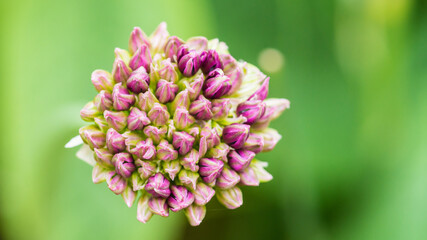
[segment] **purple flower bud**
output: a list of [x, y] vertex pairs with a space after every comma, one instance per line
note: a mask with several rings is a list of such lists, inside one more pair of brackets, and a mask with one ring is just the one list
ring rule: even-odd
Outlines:
[[166, 140], [164, 138], [157, 146], [157, 151], [156, 158], [160, 160], [167, 161], [173, 160], [177, 159], [178, 155], [178, 152], [173, 148], [172, 144], [168, 144], [170, 143]]
[[165, 51], [165, 56], [169, 58], [173, 61], [175, 61], [179, 47], [185, 42], [179, 38], [175, 36], [170, 36], [172, 37], [169, 37], [167, 42], [165, 46], [164, 53]]
[[258, 135], [258, 134], [253, 133], [249, 133], [249, 135], [247, 139], [244, 144], [243, 149], [251, 151], [255, 153], [256, 154], [260, 152], [261, 152], [264, 147], [264, 141], [263, 137]]
[[208, 157], [215, 158], [220, 160], [224, 162], [227, 162], [228, 160], [227, 156], [230, 150], [230, 148], [227, 144], [223, 143], [220, 143], [219, 145], [209, 150], [207, 154]]
[[106, 121], [102, 115], [101, 116], [95, 117], [94, 120], [95, 123], [101, 131], [106, 132], [109, 128], [107, 121]]
[[195, 199], [195, 204], [200, 205], [206, 205], [211, 199], [215, 194], [215, 190], [209, 186], [201, 182], [198, 182], [196, 188], [193, 192]]
[[197, 150], [193, 149], [191, 149], [191, 151], [181, 159], [180, 163], [185, 169], [190, 170], [194, 172], [198, 172], [199, 168], [199, 167], [197, 164], [199, 160], [199, 154]]
[[235, 123], [224, 127], [223, 131], [223, 135], [222, 138], [225, 143], [232, 147], [236, 149], [242, 148], [244, 144], [244, 143], [247, 139], [249, 134], [250, 126], [246, 124], [241, 124]]
[[173, 144], [174, 148], [178, 150], [178, 152], [180, 155], [184, 155], [188, 153], [193, 147], [194, 141], [195, 143], [195, 138], [189, 134], [185, 132], [174, 132], [173, 137]]
[[151, 109], [148, 113], [148, 117], [154, 125], [159, 126], [161, 126], [166, 125], [166, 124], [169, 119], [170, 115], [166, 106], [159, 103], [154, 103], [153, 107]]
[[144, 93], [140, 93], [138, 96], [137, 106], [143, 111], [147, 112], [153, 107], [154, 103], [158, 102], [157, 98], [154, 95], [150, 90], [148, 90]]
[[228, 54], [223, 54], [225, 55], [221, 55], [221, 61], [223, 64], [223, 68], [224, 74], [230, 78], [231, 84], [232, 85], [228, 93], [230, 95], [237, 91], [240, 87], [242, 83], [244, 74], [243, 75], [243, 71], [237, 62], [232, 56]]
[[172, 101], [175, 97], [175, 96], [178, 91], [178, 86], [172, 82], [162, 79], [161, 78], [157, 84], [156, 96], [161, 103], [166, 103]]
[[233, 150], [229, 152], [228, 157], [228, 163], [232, 169], [239, 172], [243, 170], [248, 167], [250, 163], [255, 156], [255, 153], [252, 152], [248, 150], [239, 149], [241, 150]]
[[125, 143], [125, 139], [122, 135], [112, 128], [111, 128], [107, 131], [106, 138], [106, 144], [109, 151], [113, 153], [116, 153], [124, 151], [126, 147]]
[[227, 117], [230, 109], [231, 109], [231, 103], [229, 99], [216, 99], [212, 101], [212, 107], [213, 119], [216, 120], [222, 119]]
[[194, 204], [192, 205], [191, 205], [185, 209], [185, 214], [191, 226], [198, 226], [203, 220], [206, 214], [206, 207], [204, 206], [199, 206]]
[[147, 192], [153, 195], [153, 197], [157, 197], [166, 198], [171, 194], [171, 192], [169, 188], [170, 187], [170, 183], [161, 173], [157, 173], [149, 178], [148, 177], [147, 185], [146, 183], [145, 189]]
[[162, 164], [163, 169], [169, 176], [172, 181], [174, 180], [177, 174], [178, 174], [181, 169], [181, 164], [180, 166], [179, 160], [174, 160], [172, 161], [163, 161]]
[[152, 139], [155, 144], [157, 144], [159, 143], [161, 139], [165, 138], [167, 131], [167, 127], [165, 126], [161, 127], [157, 127], [149, 125], [150, 126], [146, 126], [143, 131], [144, 133], [147, 137]]
[[186, 88], [189, 92], [189, 96], [191, 101], [193, 101], [199, 96], [203, 86], [204, 82], [204, 75], [200, 73], [200, 74], [197, 75], [193, 77], [193, 81], [190, 81], [192, 82], [186, 84]]
[[132, 206], [136, 198], [136, 192], [133, 191], [131, 186], [127, 186], [123, 192], [122, 191], [122, 196], [127, 206], [130, 207]]
[[135, 102], [135, 96], [128, 91], [126, 87], [122, 86], [122, 83], [117, 83], [114, 87], [112, 95], [113, 97], [113, 105], [115, 110], [123, 111], [124, 110], [128, 110]]
[[166, 80], [170, 82], [174, 82], [174, 83], [178, 81], [178, 74], [175, 69], [176, 69], [176, 64], [172, 64], [170, 59], [166, 59], [162, 61], [161, 62], [159, 69], [157, 71], [158, 77], [162, 79]]
[[115, 112], [106, 110], [105, 112], [104, 110], [104, 117], [107, 122], [108, 122], [109, 126], [115, 129], [116, 131], [121, 132], [125, 129], [127, 125], [127, 121], [128, 113], [123, 111]]
[[268, 128], [258, 132], [255, 132], [262, 137], [263, 137], [264, 141], [264, 147], [262, 151], [263, 152], [267, 152], [273, 150], [273, 149], [281, 138], [281, 136], [277, 131], [277, 130], [270, 128]]
[[145, 181], [140, 177], [138, 171], [137, 173], [136, 171], [132, 173], [131, 178], [132, 187], [133, 191], [137, 192], [138, 191], [144, 189], [145, 183]]
[[208, 74], [213, 70], [218, 68], [222, 69], [222, 67], [223, 67], [218, 54], [215, 50], [208, 50], [207, 52], [203, 52], [201, 56], [202, 61], [202, 65], [201, 68], [204, 74]]
[[201, 130], [200, 136], [201, 135], [201, 140], [199, 141], [205, 141], [203, 139], [205, 139], [207, 145], [207, 149], [210, 149], [217, 145], [221, 142], [220, 139], [217, 129], [213, 128], [213, 130], [207, 123]]
[[151, 71], [150, 70], [150, 65], [152, 61], [150, 51], [148, 46], [144, 44], [145, 45], [141, 45], [130, 60], [129, 63], [129, 67], [134, 71], [142, 67], [147, 72]]
[[178, 211], [188, 207], [189, 206], [194, 202], [194, 195], [183, 186], [177, 186], [173, 185], [172, 187], [171, 185], [171, 195], [168, 199], [167, 201], [170, 208], [173, 212], [177, 212]]
[[163, 50], [166, 44], [169, 34], [167, 30], [167, 26], [165, 22], [163, 22], [159, 24], [159, 25], [150, 37], [151, 42], [152, 44], [151, 48], [154, 53], [156, 53]]
[[256, 123], [252, 125], [253, 128], [259, 130], [265, 129], [269, 124], [270, 122], [280, 116], [284, 110], [289, 108], [290, 104], [289, 100], [285, 99], [268, 99], [266, 100], [265, 101], [266, 105], [266, 109], [264, 114], [258, 119]]
[[204, 96], [211, 99], [218, 98], [219, 98], [227, 94], [231, 88], [232, 83], [229, 77], [225, 75], [223, 71], [219, 68], [217, 68], [209, 73], [205, 81], [203, 86]]
[[95, 97], [94, 102], [94, 104], [98, 110], [98, 111], [102, 112], [105, 110], [109, 110], [112, 108], [113, 104], [113, 100], [112, 95], [104, 90], [101, 90], [99, 94]]
[[217, 190], [216, 193], [217, 198], [221, 204], [222, 204], [229, 209], [235, 209], [239, 207], [243, 204], [242, 192], [241, 192], [240, 188], [236, 187], [234, 187], [229, 189], [223, 190]]
[[114, 81], [111, 74], [109, 72], [102, 70], [96, 70], [92, 73], [91, 78], [91, 80], [97, 91], [99, 92], [103, 90], [110, 92], [112, 91], [114, 85]]
[[240, 181], [240, 177], [238, 173], [231, 169], [227, 168], [223, 168], [223, 169], [220, 176], [218, 178], [216, 182], [216, 186], [217, 186], [220, 188], [225, 189], [233, 187]]
[[138, 172], [141, 178], [144, 180], [148, 179], [148, 178], [156, 173], [156, 169], [157, 167], [156, 163], [149, 161], [143, 161], [139, 159], [135, 161], [135, 164], [137, 167]]
[[151, 197], [148, 202], [149, 209], [150, 209], [152, 213], [159, 215], [163, 217], [168, 217], [169, 213], [169, 209], [166, 201], [168, 200], [165, 198], [161, 198]]
[[98, 110], [94, 104], [94, 102], [90, 101], [92, 102], [87, 103], [84, 107], [80, 112], [80, 117], [81, 115], [82, 120], [89, 122], [93, 121], [93, 119], [101, 114]]
[[131, 152], [133, 148], [135, 148], [137, 144], [138, 143], [143, 140], [141, 135], [138, 133], [130, 131], [127, 131], [122, 134], [122, 135], [125, 139], [126, 150], [129, 152]]
[[144, 45], [150, 46], [150, 43], [146, 35], [139, 27], [135, 27], [131, 34], [129, 41], [129, 50], [131, 53], [135, 53], [139, 47], [140, 48], [143, 44]]
[[248, 100], [261, 100], [261, 101], [265, 100], [268, 94], [269, 80], [271, 78], [267, 77], [262, 84], [259, 89], [254, 92], [256, 93], [254, 93], [250, 96]]
[[175, 112], [174, 114], [173, 121], [175, 125], [176, 128], [180, 130], [183, 130], [193, 124], [195, 121], [194, 117], [189, 114], [188, 110], [182, 107], [178, 107]]
[[257, 100], [251, 100], [242, 103], [238, 105], [236, 110], [238, 116], [243, 116], [247, 119], [245, 123], [249, 124], [253, 124], [255, 122], [264, 114], [265, 110], [265, 104], [263, 101]]
[[200, 56], [198, 52], [194, 50], [188, 50], [188, 46], [182, 45], [179, 49], [177, 54], [178, 66], [179, 69], [184, 76], [189, 77], [190, 77], [196, 74], [199, 69], [201, 65]]
[[126, 178], [130, 177], [132, 173], [136, 168], [132, 157], [129, 153], [125, 152], [120, 152], [122, 153], [118, 153], [113, 156], [112, 161], [115, 167], [116, 172], [122, 176]]
[[180, 171], [178, 175], [178, 178], [181, 184], [187, 187], [192, 189], [196, 189], [197, 179], [198, 181], [199, 175], [200, 174], [184, 169]]
[[198, 37], [193, 37], [187, 40], [186, 44], [185, 45], [190, 49], [201, 51], [206, 50], [208, 46], [208, 41], [205, 37], [197, 36]]
[[128, 126], [129, 130], [133, 131], [137, 130], [141, 130], [147, 125], [151, 122], [150, 121], [147, 116], [145, 112], [142, 111], [135, 107], [134, 106], [131, 110], [129, 115], [127, 119]]
[[137, 220], [143, 223], [147, 223], [151, 218], [153, 214], [150, 209], [148, 205], [149, 199], [150, 198], [148, 194], [143, 194], [138, 201], [137, 208]]
[[140, 159], [149, 160], [153, 159], [156, 153], [156, 149], [154, 145], [153, 146], [153, 141], [149, 138], [148, 137], [145, 141], [141, 141], [136, 144], [135, 149], [134, 147], [131, 151], [131, 153], [135, 155]]
[[253, 168], [249, 166], [250, 167], [245, 168], [241, 173], [240, 171], [240, 183], [241, 185], [252, 186], [259, 186], [260, 181], [259, 181], [257, 176]]
[[127, 88], [132, 91], [132, 92], [137, 94], [148, 90], [150, 81], [149, 76], [146, 71], [143, 67], [139, 68], [133, 72], [131, 74], [127, 81]]
[[91, 149], [97, 148], [101, 148], [105, 146], [106, 135], [95, 126], [93, 125], [89, 125], [91, 126], [86, 126], [79, 129], [79, 133], [84, 143], [88, 144]]
[[94, 151], [94, 158], [97, 162], [97, 163], [101, 165], [101, 166], [110, 167], [112, 166], [112, 161], [111, 161], [113, 156], [107, 149], [103, 148], [95, 148]]
[[108, 172], [106, 180], [107, 182], [107, 184], [111, 191], [112, 191], [117, 195], [122, 193], [125, 189], [127, 185], [126, 179], [114, 171], [109, 171], [111, 172]]
[[117, 83], [126, 83], [126, 81], [129, 77], [131, 73], [131, 70], [122, 59], [118, 58], [114, 61], [112, 74], [114, 79]]
[[178, 93], [174, 100], [173, 101], [170, 107], [171, 111], [171, 113], [174, 113], [178, 107], [182, 107], [183, 108], [188, 109], [190, 105], [190, 100], [188, 91], [187, 89]]
[[224, 163], [220, 160], [212, 158], [202, 158], [199, 165], [200, 167], [199, 172], [202, 177], [203, 181], [207, 183], [214, 183], [221, 173], [224, 165]]
[[193, 115], [196, 119], [203, 120], [208, 120], [212, 118], [213, 116], [213, 114], [211, 110], [212, 106], [211, 102], [204, 97], [203, 95], [199, 95], [199, 96], [196, 101], [195, 101], [191, 103], [189, 111], [191, 115]]
[[98, 164], [95, 164], [92, 173], [92, 179], [95, 184], [98, 184], [103, 182], [107, 180], [106, 179], [108, 173], [107, 169], [104, 168]]

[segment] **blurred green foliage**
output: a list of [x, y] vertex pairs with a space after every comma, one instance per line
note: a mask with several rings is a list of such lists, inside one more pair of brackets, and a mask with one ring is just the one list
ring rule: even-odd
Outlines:
[[[0, 239], [315, 239], [427, 239], [427, 5], [426, 1], [396, 0], [275, 0], [254, 1], [232, 0], [83, 1], [24, 0], [0, 2], [0, 96], [1, 100], [0, 191]], [[274, 180], [257, 188], [243, 188], [245, 204], [238, 210], [227, 210], [216, 202], [210, 203], [204, 224], [197, 228], [190, 227], [181, 213], [165, 218], [155, 217], [145, 225], [136, 220], [136, 207], [128, 209], [120, 197], [112, 194], [104, 184], [94, 185], [91, 180], [91, 168], [75, 157], [75, 149], [63, 149], [64, 145], [83, 124], [79, 117], [79, 109], [96, 94], [89, 80], [91, 72], [98, 68], [111, 70], [114, 47], [126, 48], [129, 34], [134, 26], [140, 26], [149, 34], [160, 21], [168, 21], [169, 33], [185, 38], [196, 35], [219, 38], [227, 43], [233, 56], [257, 64], [258, 53], [266, 48], [276, 48], [285, 55], [285, 67], [272, 75], [270, 97], [285, 97], [291, 100], [291, 109], [272, 124], [284, 137], [273, 152], [262, 154], [259, 158], [270, 163], [268, 170], [274, 175]]]

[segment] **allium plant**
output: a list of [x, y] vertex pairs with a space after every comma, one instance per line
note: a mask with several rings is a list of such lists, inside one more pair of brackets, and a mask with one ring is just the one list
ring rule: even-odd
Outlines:
[[94, 70], [91, 79], [98, 93], [80, 112], [81, 118], [90, 124], [79, 129], [80, 139], [76, 137], [66, 146], [73, 146], [81, 139], [84, 144], [77, 156], [93, 165], [93, 183], [100, 183], [105, 181], [112, 192], [123, 197], [126, 204], [131, 207], [137, 198], [137, 220], [146, 223], [155, 214], [165, 217], [169, 216], [169, 210], [176, 212], [183, 210], [192, 226], [198, 226], [205, 216], [207, 203], [215, 196], [226, 208], [233, 209], [240, 207], [243, 203], [242, 192], [239, 186], [257, 186], [262, 182], [270, 181], [272, 177], [264, 168], [268, 164], [255, 158], [257, 153], [271, 151], [282, 136], [274, 129], [268, 127], [270, 122], [278, 117], [290, 105], [287, 99], [267, 99], [269, 78], [254, 66], [243, 61], [237, 61], [229, 54], [227, 45], [217, 39], [208, 40], [204, 37], [194, 37], [184, 41], [178, 37], [169, 35], [164, 22], [148, 37], [138, 26], [131, 32], [128, 50], [116, 48], [112, 72]]

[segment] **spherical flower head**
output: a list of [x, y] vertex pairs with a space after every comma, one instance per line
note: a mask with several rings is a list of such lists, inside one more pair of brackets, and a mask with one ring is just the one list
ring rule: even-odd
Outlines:
[[256, 154], [273, 150], [282, 136], [275, 130], [268, 127], [270, 122], [278, 117], [284, 110], [289, 108], [289, 101], [285, 99], [267, 99], [268, 94], [269, 78], [251, 64], [235, 60], [229, 52], [227, 45], [217, 39], [209, 40], [204, 37], [193, 37], [185, 41], [176, 36], [170, 36], [166, 28], [164, 22], [149, 36], [136, 26], [131, 33], [128, 50], [116, 48], [112, 73], [98, 69], [92, 73], [91, 80], [97, 92], [93, 100], [86, 104], [80, 112], [81, 118], [90, 124], [79, 129], [80, 139], [84, 144], [78, 156], [93, 164], [92, 179], [94, 183], [106, 182], [108, 187], [113, 193], [122, 195], [127, 207], [137, 201], [137, 219], [146, 224], [154, 215], [169, 216], [169, 210], [175, 212], [184, 211], [191, 226], [200, 226], [208, 210], [206, 206], [214, 196], [227, 208], [234, 209], [243, 205], [243, 196], [239, 186], [257, 186], [261, 183], [272, 180], [272, 176], [264, 169], [267, 164], [256, 159]]

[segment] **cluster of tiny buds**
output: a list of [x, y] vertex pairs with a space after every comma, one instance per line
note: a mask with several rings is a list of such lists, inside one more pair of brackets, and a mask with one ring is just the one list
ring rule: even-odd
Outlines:
[[175, 36], [169, 36], [164, 22], [149, 37], [139, 28], [134, 28], [129, 39], [129, 51], [116, 48], [112, 73], [102, 70], [94, 70], [91, 80], [99, 94], [80, 111], [82, 119], [93, 124], [81, 128], [79, 132], [83, 142], [93, 151], [95, 162], [92, 179], [96, 183], [106, 181], [110, 190], [116, 194], [121, 194], [129, 208], [139, 196], [137, 207], [137, 219], [145, 223], [155, 214], [166, 217], [172, 212], [183, 210], [192, 226], [199, 226], [206, 213], [206, 205], [215, 194], [219, 202], [229, 209], [240, 207], [244, 201], [239, 186], [258, 186], [260, 182], [270, 181], [272, 177], [264, 168], [267, 164], [254, 158], [258, 153], [272, 150], [281, 137], [276, 130], [268, 127], [270, 122], [281, 114], [290, 105], [286, 99], [267, 99], [269, 79], [252, 65], [237, 61], [229, 54], [225, 44], [215, 39], [209, 41], [203, 37], [195, 37], [185, 41]]

